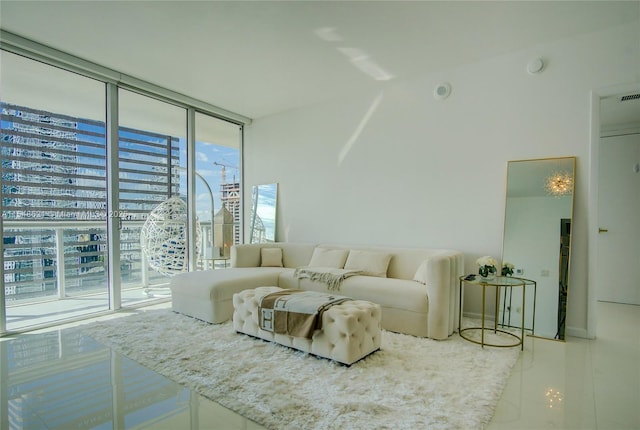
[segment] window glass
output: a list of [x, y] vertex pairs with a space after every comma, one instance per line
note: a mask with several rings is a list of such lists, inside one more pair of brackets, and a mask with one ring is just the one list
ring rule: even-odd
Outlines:
[[196, 113], [195, 129], [196, 153], [196, 209], [199, 220], [203, 228], [203, 240], [202, 255], [198, 268], [227, 267], [231, 245], [240, 243], [241, 189], [241, 182], [239, 173], [241, 129], [238, 125], [207, 115]]
[[[0, 50], [1, 138], [4, 300], [0, 304], [5, 309], [6, 323], [0, 330], [22, 330], [53, 322], [169, 296], [168, 281], [173, 274], [190, 268], [180, 240], [171, 239], [155, 243], [155, 252], [145, 253], [143, 229], [152, 213], [171, 200], [183, 209], [187, 200], [187, 109], [124, 89], [118, 89], [118, 190], [118, 208], [107, 208], [107, 156], [105, 83], [17, 55]], [[195, 113], [195, 140], [196, 178], [194, 191], [198, 229], [196, 265], [198, 269], [227, 267], [231, 245], [241, 242], [241, 126], [203, 113]], [[117, 255], [120, 279], [108, 279], [108, 252], [107, 219], [118, 217], [120, 251]], [[164, 256], [157, 250], [170, 247]], [[164, 261], [170, 254], [173, 262]], [[119, 303], [109, 303], [112, 297]]]
[[35, 325], [108, 309], [109, 305], [106, 258], [106, 178], [105, 87], [102, 83], [0, 50], [1, 84], [2, 197], [5, 303], [7, 330], [19, 330]]
[[[120, 260], [123, 304], [131, 304], [141, 301], [170, 295], [167, 285], [171, 275], [188, 269], [186, 251], [186, 204], [187, 198], [186, 175], [187, 160], [186, 139], [186, 109], [123, 89], [119, 93], [119, 214], [121, 218], [120, 243]], [[179, 201], [169, 199], [175, 196]]]

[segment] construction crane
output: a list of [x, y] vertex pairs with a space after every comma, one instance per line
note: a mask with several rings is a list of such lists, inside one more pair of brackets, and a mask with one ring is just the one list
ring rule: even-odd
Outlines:
[[[221, 172], [221, 183], [226, 183], [226, 169], [227, 167], [232, 168], [237, 170], [239, 169], [235, 166], [227, 164], [215, 162], [213, 162], [214, 165], [222, 167]], [[234, 178], [234, 183], [235, 181], [235, 176]]]

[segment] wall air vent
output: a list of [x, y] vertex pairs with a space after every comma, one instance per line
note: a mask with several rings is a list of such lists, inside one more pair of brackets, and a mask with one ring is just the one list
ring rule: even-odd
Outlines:
[[640, 93], [636, 93], [638, 94], [632, 94], [623, 96], [620, 98], [620, 102], [635, 100], [636, 100], [640, 99]]

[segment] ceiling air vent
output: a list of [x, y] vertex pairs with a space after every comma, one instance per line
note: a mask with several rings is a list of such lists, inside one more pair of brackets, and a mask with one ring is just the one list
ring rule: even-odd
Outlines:
[[621, 102], [640, 99], [640, 93], [636, 93], [638, 94], [632, 94], [623, 96], [620, 98], [620, 102]]

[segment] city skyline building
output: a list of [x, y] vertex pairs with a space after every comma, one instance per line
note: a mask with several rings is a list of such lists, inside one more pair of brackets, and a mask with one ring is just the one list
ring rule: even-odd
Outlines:
[[240, 223], [241, 208], [240, 207], [240, 182], [233, 182], [229, 183], [223, 182], [220, 185], [222, 205], [227, 209], [232, 216], [234, 225], [233, 230], [234, 243], [240, 243], [241, 232]]
[[[2, 140], [2, 215], [5, 222], [3, 234], [4, 250], [4, 276], [7, 301], [60, 294], [59, 271], [64, 271], [64, 289], [66, 294], [93, 289], [105, 290], [107, 267], [107, 240], [106, 221], [110, 212], [121, 218], [120, 251], [122, 282], [129, 285], [141, 285], [144, 281], [139, 236], [142, 223], [149, 212], [172, 195], [184, 195], [178, 169], [168, 168], [180, 165], [186, 143], [182, 139], [157, 133], [123, 127], [119, 127], [119, 210], [107, 210], [106, 177], [106, 123], [4, 103], [0, 103]], [[234, 244], [239, 242], [240, 196], [240, 183], [220, 184], [225, 206], [234, 217]], [[53, 221], [49, 227], [32, 227], [29, 222]], [[56, 221], [73, 221], [78, 223], [62, 227]], [[151, 274], [145, 281], [157, 281], [160, 276]]]

